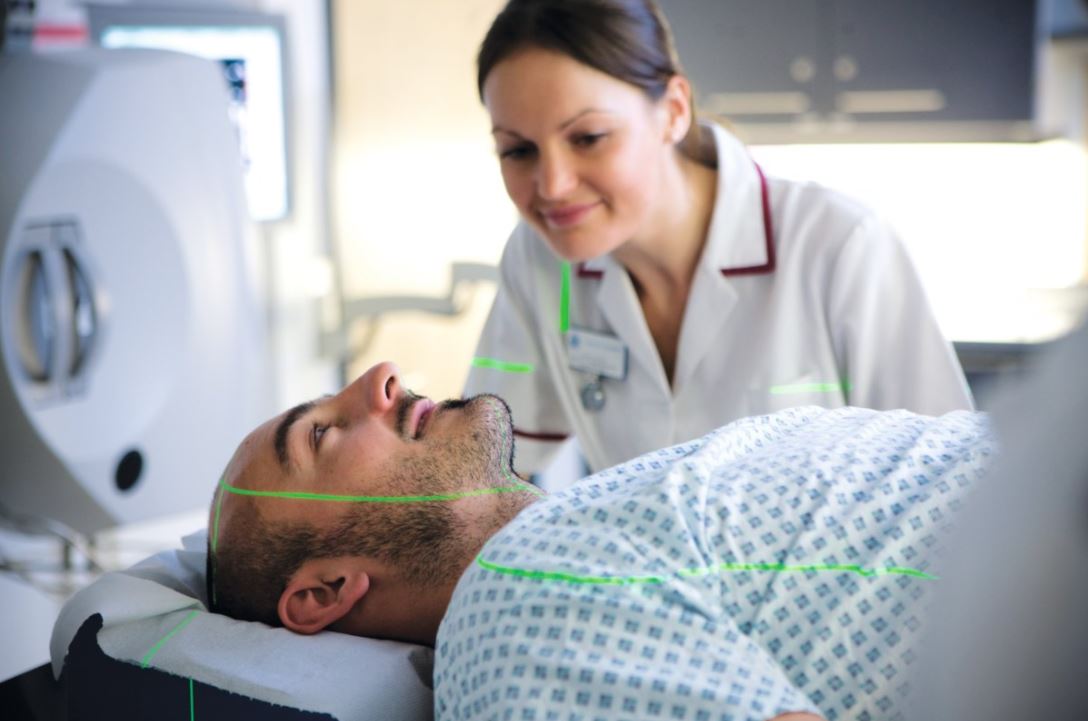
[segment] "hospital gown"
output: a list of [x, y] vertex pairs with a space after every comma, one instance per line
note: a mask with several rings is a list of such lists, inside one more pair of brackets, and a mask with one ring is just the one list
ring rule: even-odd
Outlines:
[[766, 719], [787, 711], [807, 710], [831, 719], [902, 719], [925, 606], [939, 581], [942, 541], [963, 499], [994, 451], [985, 416], [959, 411], [936, 419], [900, 411], [802, 408], [739, 421], [695, 441], [654, 452], [597, 474], [527, 508], [490, 540], [458, 583], [436, 641], [435, 698], [437, 719], [585, 720], [672, 719], [691, 721]]

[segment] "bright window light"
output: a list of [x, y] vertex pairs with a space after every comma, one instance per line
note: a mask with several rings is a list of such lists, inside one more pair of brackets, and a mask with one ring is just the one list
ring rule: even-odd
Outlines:
[[1077, 317], [1054, 299], [1085, 280], [1088, 240], [1088, 157], [1084, 148], [1066, 140], [1031, 144], [939, 144], [754, 146], [751, 153], [768, 173], [785, 177], [814, 180], [860, 199], [891, 223], [905, 242], [917, 266], [944, 331], [955, 340], [1041, 340], [1068, 331]]

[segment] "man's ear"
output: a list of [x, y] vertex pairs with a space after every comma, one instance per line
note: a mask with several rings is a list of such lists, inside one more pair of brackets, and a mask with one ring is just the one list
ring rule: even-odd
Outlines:
[[359, 558], [337, 558], [309, 560], [302, 565], [291, 578], [280, 597], [277, 608], [280, 621], [290, 630], [304, 634], [313, 634], [330, 626], [348, 614], [369, 590], [370, 578]]

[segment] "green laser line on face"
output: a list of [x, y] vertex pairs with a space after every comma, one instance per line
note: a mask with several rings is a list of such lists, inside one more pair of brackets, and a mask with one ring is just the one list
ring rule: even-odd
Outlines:
[[[262, 491], [238, 488], [226, 482], [225, 476], [220, 478], [219, 487], [221, 491], [217, 500], [214, 517], [211, 548], [214, 555], [217, 549], [221, 509], [224, 493], [229, 493], [241, 496], [346, 503], [404, 503], [449, 502], [471, 497], [514, 492], [529, 492], [539, 496], [547, 495], [542, 491], [533, 485], [513, 476], [508, 469], [502, 468], [504, 479], [511, 485], [498, 487], [487, 487], [445, 494], [388, 496], [331, 494], [300, 491]], [[504, 424], [501, 428], [502, 433], [500, 459], [508, 457], [510, 440]], [[496, 401], [490, 398], [483, 398], [492, 410], [496, 410]]]
[[539, 492], [536, 488], [526, 484], [498, 487], [489, 487], [445, 494], [386, 496], [346, 495], [295, 491], [260, 491], [236, 488], [221, 481], [220, 485], [226, 492], [242, 496], [335, 502], [358, 503], [414, 503], [452, 501], [470, 497], [528, 490]]
[[[507, 433], [506, 424], [500, 424], [502, 436], [500, 446], [500, 468], [504, 478], [510, 485], [499, 487], [487, 487], [465, 491], [445, 494], [393, 496], [345, 495], [294, 491], [258, 491], [238, 488], [227, 483], [225, 476], [221, 477], [215, 507], [211, 544], [212, 562], [214, 567], [218, 544], [221, 510], [223, 499], [227, 493], [243, 496], [297, 500], [349, 503], [403, 503], [448, 502], [471, 497], [513, 492], [529, 492], [539, 496], [546, 495], [541, 489], [512, 475], [510, 469], [501, 467], [502, 459], [508, 458], [512, 439]], [[217, 587], [213, 579], [211, 586], [211, 601], [214, 606], [217, 602]], [[497, 401], [485, 396], [484, 400], [493, 412], [497, 410]]]

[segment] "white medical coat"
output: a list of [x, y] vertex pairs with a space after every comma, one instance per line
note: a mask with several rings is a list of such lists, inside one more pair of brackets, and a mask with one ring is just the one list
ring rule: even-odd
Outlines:
[[939, 330], [911, 261], [897, 236], [863, 205], [819, 185], [763, 177], [742, 143], [721, 127], [712, 126], [718, 153], [717, 195], [706, 242], [695, 272], [681, 328], [671, 387], [627, 271], [610, 254], [573, 267], [569, 301], [569, 326], [615, 335], [629, 348], [626, 380], [602, 379], [605, 407], [595, 412], [582, 407], [581, 391], [598, 376], [569, 368], [565, 338], [560, 331], [561, 261], [524, 221], [515, 228], [502, 257], [499, 290], [477, 348], [476, 357], [532, 366], [527, 374], [473, 366], [464, 393], [495, 393], [509, 402], [518, 439], [516, 469], [523, 474], [541, 471], [562, 439], [575, 433], [589, 467], [596, 471], [652, 450], [695, 438], [735, 419], [802, 405], [902, 408], [933, 415], [972, 407], [971, 395], [951, 347]]

